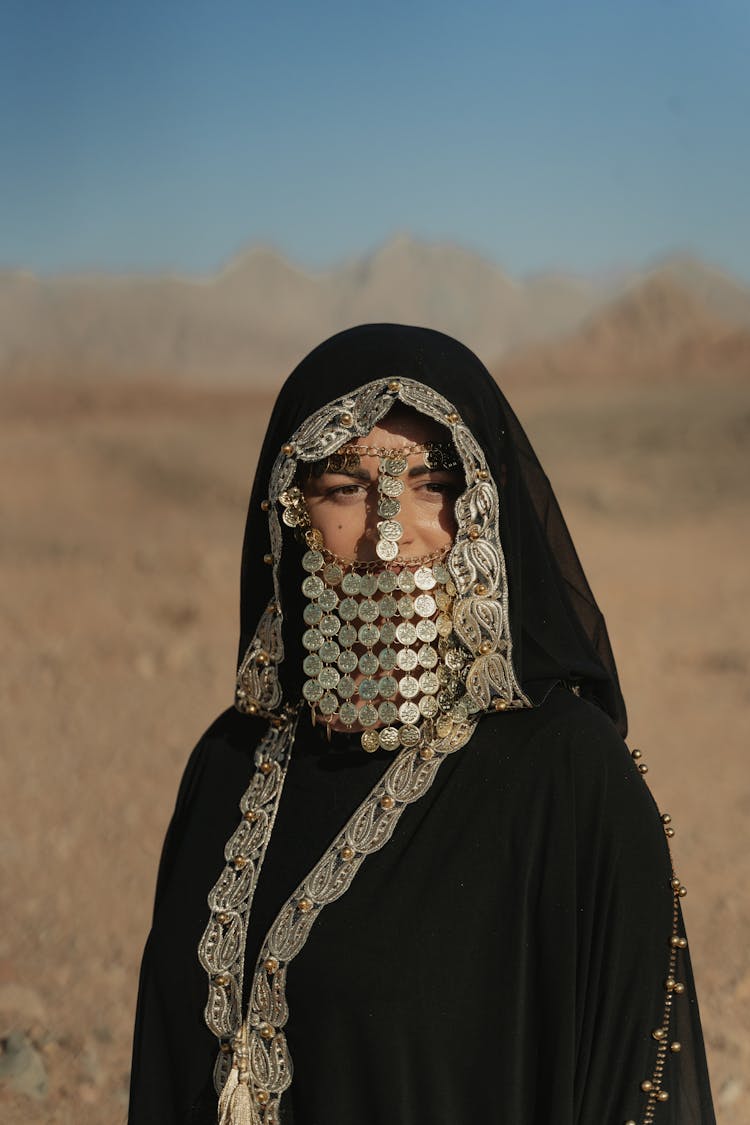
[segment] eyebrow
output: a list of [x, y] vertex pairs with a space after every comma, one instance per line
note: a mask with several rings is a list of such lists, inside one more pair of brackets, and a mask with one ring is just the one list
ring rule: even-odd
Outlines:
[[[363, 468], [352, 468], [347, 469], [331, 470], [321, 475], [342, 476], [357, 480], [366, 483], [372, 483], [372, 478], [368, 470]], [[423, 465], [416, 465], [409, 469], [406, 475], [412, 479], [420, 476], [429, 475], [436, 475], [440, 473], [452, 475], [457, 475], [457, 469], [439, 469], [433, 468]]]

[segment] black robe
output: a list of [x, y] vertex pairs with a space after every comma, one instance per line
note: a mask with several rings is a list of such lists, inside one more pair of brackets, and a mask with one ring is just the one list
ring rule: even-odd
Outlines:
[[[559, 686], [535, 709], [483, 717], [469, 743], [443, 762], [429, 791], [404, 812], [389, 843], [366, 859], [347, 894], [323, 910], [289, 972], [287, 1037], [295, 1075], [280, 1104], [283, 1125], [593, 1125], [642, 1122], [646, 1099], [640, 1084], [653, 1075], [657, 1043], [650, 1033], [662, 1023], [675, 891], [662, 822], [640, 772], [606, 714]], [[210, 1078], [218, 1044], [202, 1022], [208, 984], [195, 952], [207, 919], [206, 894], [222, 868], [224, 844], [238, 822], [238, 803], [252, 772], [252, 751], [265, 724], [230, 711], [221, 716], [197, 746], [188, 764], [162, 857], [154, 920], [143, 961], [134, 1049], [129, 1125], [215, 1125], [217, 1100]], [[385, 752], [365, 756], [354, 739], [336, 735], [329, 748], [304, 720], [298, 733], [275, 827], [257, 890], [247, 945], [246, 981], [275, 914], [393, 759]], [[668, 1052], [662, 1087], [671, 1097], [656, 1106], [655, 1125], [707, 1125], [714, 1121], [688, 950], [679, 950], [677, 979], [686, 989], [673, 997], [669, 1039], [682, 1049]]]

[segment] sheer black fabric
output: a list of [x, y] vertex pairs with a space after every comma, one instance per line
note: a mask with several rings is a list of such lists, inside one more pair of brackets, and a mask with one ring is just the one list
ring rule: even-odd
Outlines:
[[[603, 619], [592, 597], [549, 484], [512, 412], [479, 361], [458, 343], [433, 331], [368, 325], [333, 338], [305, 359], [282, 390], [271, 420], [253, 491], [242, 557], [242, 655], [271, 592], [265, 521], [260, 509], [277, 449], [312, 411], [337, 396], [381, 376], [417, 378], [438, 390], [456, 406], [482, 445], [500, 491], [516, 669], [535, 707], [482, 717], [469, 743], [444, 761], [430, 790], [404, 812], [389, 843], [365, 861], [348, 892], [322, 912], [289, 972], [287, 1037], [294, 1067], [293, 1083], [281, 1101], [281, 1125], [593, 1125], [642, 1123], [648, 1102], [640, 1084], [653, 1074], [658, 1044], [651, 1032], [662, 1024], [674, 898], [669, 857], [659, 813], [622, 739], [626, 717]], [[265, 722], [228, 710], [204, 735], [188, 763], [163, 851], [152, 927], [142, 965], [133, 1059], [129, 1125], [215, 1125], [217, 1100], [210, 1078], [218, 1046], [202, 1020], [208, 985], [195, 953], [208, 916], [206, 897], [223, 866], [224, 845], [238, 822], [238, 804], [253, 772], [253, 751], [265, 730]], [[246, 983], [268, 928], [285, 901], [393, 759], [384, 752], [364, 755], [355, 736], [334, 735], [329, 747], [303, 715], [252, 913], [246, 952]], [[714, 1120], [688, 949], [679, 950], [676, 976], [686, 991], [674, 997], [668, 1038], [682, 1047], [667, 1053], [663, 1084], [670, 1100], [656, 1104], [654, 1125], [713, 1125]], [[281, 582], [285, 600], [300, 584], [290, 536]], [[578, 683], [586, 700], [566, 689]]]

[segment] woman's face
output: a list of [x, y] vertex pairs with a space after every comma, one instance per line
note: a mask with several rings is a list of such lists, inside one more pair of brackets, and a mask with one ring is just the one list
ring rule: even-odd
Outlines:
[[[310, 478], [303, 489], [312, 526], [321, 532], [326, 549], [343, 558], [365, 562], [376, 561], [375, 547], [378, 540], [378, 457], [361, 455], [359, 467], [347, 471], [325, 472], [320, 476]], [[452, 544], [456, 531], [454, 503], [464, 486], [462, 475], [456, 471], [427, 469], [422, 452], [407, 456], [407, 468], [402, 477], [405, 487], [400, 497], [401, 509], [398, 519], [404, 529], [399, 545], [400, 558], [405, 559], [431, 554]], [[445, 440], [446, 432], [438, 424], [416, 412], [397, 408], [378, 423], [369, 434], [356, 440], [357, 445], [397, 449], [410, 445]]]

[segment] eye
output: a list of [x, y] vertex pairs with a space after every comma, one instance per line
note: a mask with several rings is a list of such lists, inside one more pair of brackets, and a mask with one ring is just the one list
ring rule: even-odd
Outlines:
[[336, 500], [346, 500], [359, 499], [365, 495], [367, 490], [363, 485], [355, 484], [349, 484], [334, 487], [325, 491], [326, 498], [330, 498]]

